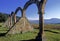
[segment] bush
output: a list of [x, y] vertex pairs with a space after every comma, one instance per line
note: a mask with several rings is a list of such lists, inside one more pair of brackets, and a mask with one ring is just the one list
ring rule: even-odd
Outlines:
[[1, 28], [3, 26], [1, 25], [0, 25]]

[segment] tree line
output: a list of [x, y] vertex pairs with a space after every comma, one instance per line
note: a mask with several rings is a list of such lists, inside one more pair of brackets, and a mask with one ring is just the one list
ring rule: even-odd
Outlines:
[[[4, 13], [0, 13], [0, 22], [4, 22], [8, 19], [9, 15], [9, 14]], [[21, 18], [18, 16], [16, 16], [17, 20], [19, 20]]]
[[9, 15], [9, 14], [4, 13], [0, 13], [0, 22], [5, 22], [7, 19]]

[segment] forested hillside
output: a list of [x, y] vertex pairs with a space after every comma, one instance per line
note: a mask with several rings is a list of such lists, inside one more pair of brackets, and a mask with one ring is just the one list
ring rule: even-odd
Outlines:
[[[9, 14], [4, 13], [0, 13], [0, 22], [4, 22], [8, 19], [9, 15]], [[20, 17], [18, 16], [16, 16], [16, 17], [18, 21]]]
[[0, 13], [0, 22], [5, 22], [7, 19], [9, 15], [9, 14], [4, 13]]

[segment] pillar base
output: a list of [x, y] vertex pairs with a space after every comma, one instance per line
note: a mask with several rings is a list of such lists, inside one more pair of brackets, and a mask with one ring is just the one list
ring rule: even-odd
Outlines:
[[47, 41], [46, 38], [47, 37], [41, 37], [43, 38], [38, 37], [37, 36], [36, 41]]
[[42, 35], [41, 36], [39, 31], [37, 38], [36, 36], [36, 41], [46, 41], [45, 33]]

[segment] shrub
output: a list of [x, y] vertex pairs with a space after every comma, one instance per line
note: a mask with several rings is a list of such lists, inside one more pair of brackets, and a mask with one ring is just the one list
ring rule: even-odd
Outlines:
[[3, 26], [1, 25], [0, 25], [1, 28]]

